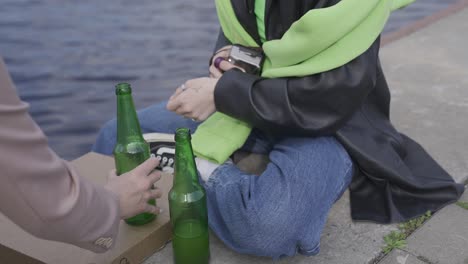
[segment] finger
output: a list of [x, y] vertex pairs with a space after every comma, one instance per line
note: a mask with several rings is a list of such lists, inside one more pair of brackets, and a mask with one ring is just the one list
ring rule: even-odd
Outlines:
[[177, 96], [175, 93], [173, 94], [169, 97], [168, 101], [175, 99]]
[[167, 104], [166, 107], [169, 111], [173, 111], [174, 112], [180, 107], [182, 103], [180, 99], [177, 97], [173, 97], [175, 98], [170, 99]]
[[155, 170], [147, 176], [148, 179], [152, 186], [155, 182], [156, 182], [160, 180], [161, 176], [161, 171], [157, 170]]
[[217, 57], [222, 57], [227, 58], [229, 55], [229, 51], [230, 51], [232, 47], [233, 46], [230, 45], [226, 46], [222, 48], [217, 51], [216, 52], [214, 58], [213, 56], [213, 60]]
[[192, 112], [192, 109], [189, 108], [187, 104], [187, 102], [183, 103], [181, 102], [179, 106], [173, 111], [177, 114], [186, 117], [191, 116]]
[[160, 214], [162, 211], [159, 207], [151, 205], [146, 203], [145, 207], [143, 211], [146, 212], [154, 214]]
[[191, 96], [186, 96], [188, 95], [184, 94], [175, 99], [175, 103], [173, 103], [173, 110], [170, 111], [172, 111], [179, 115], [185, 116], [188, 117], [185, 115], [190, 115], [192, 111], [192, 108], [188, 105], [190, 104], [189, 101], [191, 100]]
[[150, 199], [155, 199], [161, 197], [161, 191], [158, 189], [150, 189], [142, 193], [140, 202], [146, 202], [152, 200]]
[[180, 87], [178, 88], [177, 88], [175, 92], [171, 95], [169, 99], [171, 99], [175, 98], [184, 91], [184, 89], [183, 91]]
[[183, 92], [184, 92], [184, 89], [183, 89], [179, 87], [179, 89], [178, 87], [173, 95], [175, 97], [176, 97]]
[[232, 47], [232, 45], [225, 45], [227, 46], [223, 46], [223, 47], [219, 49], [219, 51], [223, 50], [226, 51], [231, 49]]
[[216, 59], [221, 57], [222, 58], [225, 60], [227, 60], [229, 55], [228, 52], [224, 51], [219, 53], [215, 56], [214, 56], [210, 64], [210, 65], [214, 65], [214, 63]]
[[192, 118], [192, 113], [191, 111], [187, 111], [182, 105], [181, 107], [177, 108], [174, 112], [177, 114], [186, 118]]
[[229, 52], [231, 49], [232, 48], [227, 48], [225, 49], [219, 53], [221, 57], [222, 55], [225, 59], [226, 58], [229, 56]]
[[230, 49], [231, 51], [232, 46], [230, 45], [226, 46], [225, 46], [216, 51], [216, 54], [224, 53], [229, 51]]
[[143, 174], [145, 176], [149, 175], [159, 164], [159, 160], [154, 157], [151, 157], [144, 162], [134, 169], [134, 173], [137, 175]]
[[161, 190], [156, 188], [157, 189], [151, 189], [146, 193], [145, 194], [146, 201], [147, 200], [160, 198], [162, 196], [162, 192]]
[[222, 72], [213, 65], [211, 65], [209, 69], [210, 73], [210, 77], [213, 78], [220, 78], [222, 76]]

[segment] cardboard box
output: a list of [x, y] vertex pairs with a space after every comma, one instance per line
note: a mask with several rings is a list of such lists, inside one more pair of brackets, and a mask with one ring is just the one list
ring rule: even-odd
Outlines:
[[[138, 264], [165, 246], [171, 235], [167, 194], [172, 185], [172, 175], [165, 173], [157, 185], [163, 192], [162, 198], [156, 202], [164, 210], [152, 223], [139, 227], [131, 227], [121, 220], [119, 234], [114, 248], [106, 253], [98, 254], [67, 244], [39, 239], [27, 233], [17, 226], [0, 213], [0, 264], [7, 264], [99, 264], [103, 263], [122, 264]], [[94, 153], [89, 153], [72, 162], [80, 174], [88, 178], [97, 184], [103, 185], [109, 172], [114, 166], [113, 158]]]

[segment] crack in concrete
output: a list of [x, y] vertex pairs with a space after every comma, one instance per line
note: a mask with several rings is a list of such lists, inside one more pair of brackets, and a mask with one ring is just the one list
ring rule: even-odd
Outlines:
[[439, 263], [435, 263], [431, 261], [431, 260], [424, 256], [418, 255], [415, 254], [405, 249], [400, 249], [400, 250], [421, 261], [425, 263], [426, 264], [437, 264]]

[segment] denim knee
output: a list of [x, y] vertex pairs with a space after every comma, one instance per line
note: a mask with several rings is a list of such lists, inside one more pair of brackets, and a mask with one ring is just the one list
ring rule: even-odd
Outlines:
[[260, 256], [271, 257], [269, 258], [277, 259], [288, 256], [294, 256], [297, 251], [297, 243], [298, 235], [294, 233], [296, 223], [290, 219], [288, 212], [281, 213], [279, 212], [274, 216], [270, 214], [262, 215], [261, 211], [256, 213], [252, 213], [249, 227], [244, 226], [244, 230], [249, 231], [242, 235], [243, 238], [233, 239], [234, 244], [238, 246], [237, 251], [244, 253]]
[[92, 148], [92, 151], [103, 154], [107, 155], [111, 155], [116, 142], [117, 132], [117, 124], [116, 119], [112, 119], [104, 124], [104, 125], [100, 130], [95, 143], [94, 144]]
[[347, 187], [352, 175], [352, 162], [345, 150], [333, 138], [305, 139], [291, 138], [278, 143], [270, 154], [270, 164], [261, 176], [253, 176], [241, 171], [234, 165], [223, 165], [216, 170], [205, 185], [208, 201], [210, 227], [228, 246], [241, 253], [270, 257], [276, 259], [286, 256], [292, 256], [298, 253], [306, 255], [314, 255], [318, 253], [320, 237], [329, 211], [334, 202]]

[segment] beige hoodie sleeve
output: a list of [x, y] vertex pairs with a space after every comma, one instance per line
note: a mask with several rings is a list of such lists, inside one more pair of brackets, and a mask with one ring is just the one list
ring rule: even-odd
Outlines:
[[69, 163], [59, 158], [48, 146], [47, 139], [41, 130], [28, 114], [28, 105], [19, 99], [4, 63], [0, 57], [0, 212], [24, 229], [37, 237], [69, 243], [84, 248], [97, 252], [103, 252], [113, 245], [109, 241], [114, 241], [118, 231], [119, 219], [119, 207], [118, 198], [108, 190], [92, 184], [84, 178], [79, 176]]

